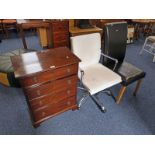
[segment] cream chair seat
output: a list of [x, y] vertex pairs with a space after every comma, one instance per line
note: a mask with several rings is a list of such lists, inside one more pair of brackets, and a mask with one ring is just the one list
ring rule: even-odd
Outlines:
[[96, 64], [95, 64], [85, 67], [87, 68], [82, 68], [80, 69], [84, 70], [84, 74], [83, 79], [82, 81], [84, 86], [88, 89], [91, 95], [93, 95], [112, 86], [119, 83], [120, 81], [121, 83], [121, 79], [119, 75], [111, 71], [111, 70], [99, 63], [98, 63]]

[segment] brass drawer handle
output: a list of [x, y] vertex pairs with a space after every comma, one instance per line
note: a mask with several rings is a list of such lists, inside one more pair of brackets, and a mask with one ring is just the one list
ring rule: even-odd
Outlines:
[[72, 103], [69, 101], [67, 101], [67, 105], [70, 105]]
[[41, 113], [42, 117], [44, 117], [46, 113], [44, 112]]
[[70, 84], [71, 84], [71, 80], [68, 80], [67, 83]]
[[37, 89], [37, 95], [40, 95], [41, 94], [39, 89], [38, 91]]
[[33, 81], [36, 82], [37, 82], [37, 77], [33, 77]]
[[67, 90], [67, 94], [69, 95], [70, 94], [70, 90]]
[[67, 73], [70, 73], [71, 71], [71, 69], [69, 68], [67, 68]]
[[55, 68], [55, 66], [50, 66], [50, 70], [51, 69]]

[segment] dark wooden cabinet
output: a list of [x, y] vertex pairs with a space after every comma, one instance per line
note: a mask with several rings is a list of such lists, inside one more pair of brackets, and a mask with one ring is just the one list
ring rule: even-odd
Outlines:
[[34, 127], [37, 126], [42, 122], [47, 119], [68, 110], [73, 109], [71, 110], [77, 109], [76, 99], [77, 87], [77, 80], [78, 64], [80, 60], [66, 47], [61, 47], [59, 48], [51, 49], [40, 52], [36, 52], [26, 53], [19, 56], [15, 56], [11, 58], [14, 69], [15, 77], [19, 79], [27, 100], [32, 117]]
[[55, 47], [60, 47], [64, 46], [69, 47], [69, 21], [67, 20], [60, 20], [58, 21], [53, 21], [51, 22], [51, 26], [52, 42], [52, 47], [57, 48]]

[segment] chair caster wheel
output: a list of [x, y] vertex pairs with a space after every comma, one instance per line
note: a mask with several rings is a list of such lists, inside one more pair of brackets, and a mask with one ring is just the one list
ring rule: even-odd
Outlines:
[[109, 93], [106, 94], [109, 96], [111, 96], [111, 94]]
[[101, 111], [104, 113], [106, 113], [107, 110], [105, 109]]
[[104, 107], [101, 107], [101, 111], [104, 113], [107, 111]]

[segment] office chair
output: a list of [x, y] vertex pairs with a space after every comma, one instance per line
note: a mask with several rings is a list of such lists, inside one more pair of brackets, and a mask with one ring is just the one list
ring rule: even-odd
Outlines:
[[[117, 59], [118, 61], [117, 67], [115, 68], [115, 72], [119, 74], [122, 78], [122, 86], [118, 95], [116, 98], [116, 102], [117, 104], [121, 102], [120, 101], [125, 92], [127, 86], [132, 83], [136, 81], [137, 81], [137, 84], [133, 94], [135, 97], [136, 95], [142, 80], [145, 76], [145, 72], [131, 64], [125, 61], [124, 61], [126, 50], [127, 31], [127, 23], [125, 22], [117, 22], [115, 23], [108, 23], [105, 25], [104, 34], [104, 48], [103, 53], [107, 54], [108, 55]], [[104, 58], [101, 63], [110, 68], [113, 66], [113, 61], [110, 60], [106, 58]]]
[[144, 51], [153, 55], [153, 62], [155, 62], [155, 36], [150, 36], [146, 38], [143, 46], [140, 52], [141, 55]]
[[[81, 87], [78, 88], [81, 89], [85, 91], [85, 92], [83, 96], [80, 100], [78, 106], [81, 107], [82, 103], [89, 95], [92, 99], [101, 110], [103, 112], [107, 111], [106, 110], [105, 108], [99, 100], [98, 94], [101, 92], [105, 92], [106, 93], [114, 98], [111, 91], [107, 89], [121, 82], [121, 77], [117, 74], [111, 70], [100, 63], [99, 62], [101, 56], [105, 56], [107, 55], [101, 53], [101, 37], [99, 33], [95, 33], [91, 34], [83, 35], [72, 37], [71, 38], [71, 46], [73, 53], [81, 59], [81, 61], [79, 65], [79, 71], [78, 76], [81, 82]], [[117, 63], [117, 60], [107, 56], [107, 58], [108, 58], [115, 62], [115, 67]]]

